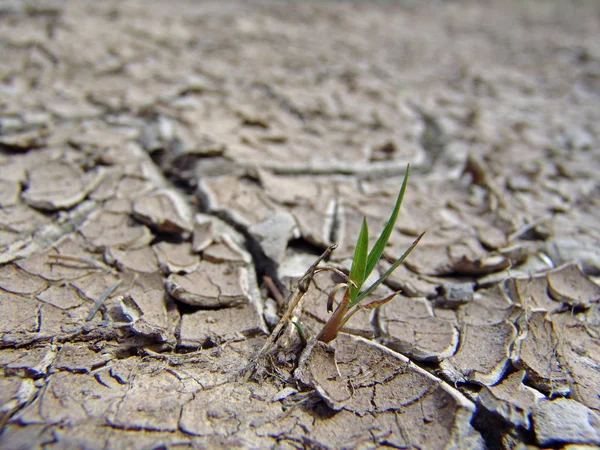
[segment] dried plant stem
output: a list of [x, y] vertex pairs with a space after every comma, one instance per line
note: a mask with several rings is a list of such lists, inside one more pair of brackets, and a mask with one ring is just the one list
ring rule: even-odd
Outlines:
[[263, 276], [263, 281], [268, 290], [277, 304], [281, 309], [285, 304], [285, 298], [275, 284], [273, 280], [269, 275]]
[[107, 289], [103, 294], [96, 302], [94, 306], [85, 321], [91, 321], [99, 309], [108, 298], [121, 283], [123, 281], [120, 279]]
[[277, 324], [269, 337], [261, 349], [246, 369], [244, 373], [244, 379], [247, 380], [252, 376], [256, 368], [259, 363], [273, 346], [281, 334], [285, 325], [290, 321], [295, 310], [301, 300], [308, 290], [315, 273], [318, 271], [317, 267], [323, 260], [327, 259], [333, 251], [337, 248], [337, 243], [328, 247], [323, 253], [309, 268], [298, 282], [296, 286], [290, 294], [287, 299], [288, 308]]
[[72, 255], [62, 254], [48, 254], [47, 258], [56, 260], [49, 263], [50, 264], [65, 264], [61, 261], [76, 262], [86, 264], [97, 269], [106, 270], [107, 266], [98, 261], [91, 258]]

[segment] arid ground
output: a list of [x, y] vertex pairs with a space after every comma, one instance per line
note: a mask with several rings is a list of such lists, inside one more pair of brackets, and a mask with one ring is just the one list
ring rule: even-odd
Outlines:
[[[2, 0], [0, 10], [0, 447], [8, 449], [245, 448], [596, 448], [600, 441], [600, 4], [595, 0], [395, 1], [50, 1]], [[407, 260], [372, 296], [373, 300], [401, 291], [393, 301], [374, 310], [362, 309], [329, 346], [313, 342], [328, 317], [326, 299], [341, 276], [328, 270], [316, 273], [293, 317], [310, 339], [305, 350], [296, 327], [287, 325], [273, 348], [256, 358], [303, 274], [330, 244], [339, 244], [325, 265], [348, 271], [363, 216], [376, 238], [390, 214], [409, 162], [411, 175], [399, 219], [378, 270], [382, 274], [424, 230], [426, 235]]]

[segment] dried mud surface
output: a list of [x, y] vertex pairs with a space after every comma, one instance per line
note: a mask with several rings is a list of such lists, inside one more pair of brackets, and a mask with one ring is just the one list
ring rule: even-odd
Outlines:
[[[4, 1], [0, 5], [0, 448], [500, 448], [600, 446], [600, 151], [600, 7], [594, 1], [301, 2], [125, 1], [116, 2]], [[376, 310], [357, 313], [331, 347], [310, 340], [304, 352], [292, 326], [280, 338], [280, 347], [250, 381], [242, 376], [286, 306], [276, 291], [286, 293], [329, 244], [339, 244], [328, 263], [346, 271], [363, 215], [376, 235], [390, 213], [408, 161], [413, 171], [401, 215], [379, 271], [384, 271], [423, 230], [428, 233], [406, 263], [374, 295], [381, 298], [401, 289], [398, 299]], [[327, 319], [326, 296], [338, 280], [330, 272], [320, 272], [295, 313], [311, 338]]]

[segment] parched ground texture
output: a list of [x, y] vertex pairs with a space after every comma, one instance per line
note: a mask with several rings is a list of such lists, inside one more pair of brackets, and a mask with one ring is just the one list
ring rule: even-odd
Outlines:
[[[600, 4], [594, 1], [301, 2], [297, 1], [123, 1], [0, 1], [0, 448], [457, 448], [594, 447], [600, 445], [600, 140]], [[384, 271], [423, 230], [428, 233], [406, 263], [376, 293], [379, 298], [401, 288], [400, 296], [385, 306], [355, 315], [332, 346], [311, 342], [300, 358], [299, 338], [291, 326], [251, 379], [243, 375], [285, 307], [285, 295], [328, 244], [339, 244], [328, 264], [347, 270], [363, 215], [376, 236], [392, 208], [408, 162], [412, 174], [398, 224], [378, 270]], [[319, 272], [296, 312], [296, 318], [313, 337], [327, 319], [326, 297], [338, 280], [329, 272]]]

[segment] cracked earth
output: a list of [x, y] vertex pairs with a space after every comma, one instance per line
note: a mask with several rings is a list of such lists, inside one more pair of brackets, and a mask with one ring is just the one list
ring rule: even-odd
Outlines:
[[[0, 448], [471, 448], [594, 448], [600, 445], [600, 7], [595, 1], [296, 2], [12, 1], [0, 4]], [[376, 236], [392, 208], [408, 162], [411, 178], [399, 220], [378, 270], [382, 274], [422, 231], [428, 233], [403, 265], [373, 294], [377, 299], [401, 289], [397, 299], [372, 311], [360, 310], [330, 346], [310, 340], [305, 350], [293, 326], [287, 328], [259, 371], [249, 380], [242, 376], [286, 308], [286, 295], [328, 245], [339, 244], [327, 264], [347, 272], [363, 215]], [[327, 295], [340, 278], [334, 273], [320, 271], [294, 314], [310, 337], [315, 337], [328, 318]]]

